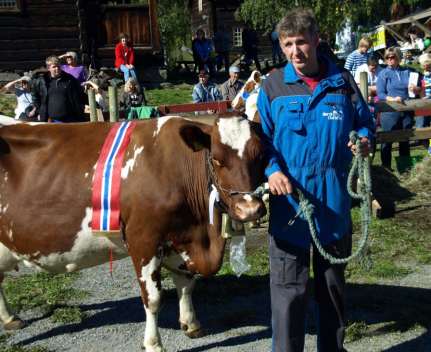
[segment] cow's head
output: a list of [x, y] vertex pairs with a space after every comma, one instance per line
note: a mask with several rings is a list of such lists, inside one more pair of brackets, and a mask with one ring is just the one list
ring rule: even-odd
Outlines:
[[231, 104], [233, 109], [237, 111], [244, 111], [250, 121], [260, 122], [260, 118], [257, 109], [257, 99], [262, 80], [264, 78], [259, 71], [254, 70], [240, 91], [234, 99]]
[[232, 219], [244, 222], [258, 219], [267, 212], [262, 201], [254, 192], [264, 181], [264, 171], [265, 165], [263, 144], [259, 125], [241, 117], [218, 118], [213, 126], [205, 126], [187, 125], [182, 128], [181, 134], [186, 144], [195, 151], [206, 149], [205, 163], [209, 180], [216, 188], [219, 193], [221, 203]]

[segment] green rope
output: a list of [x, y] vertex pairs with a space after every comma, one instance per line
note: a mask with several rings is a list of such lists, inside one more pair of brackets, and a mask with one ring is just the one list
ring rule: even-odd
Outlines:
[[[371, 188], [370, 165], [368, 157], [362, 157], [362, 146], [360, 139], [355, 131], [350, 132], [350, 141], [356, 145], [356, 152], [351, 169], [348, 176], [347, 189], [351, 197], [360, 200], [361, 225], [362, 235], [357, 250], [352, 254], [345, 258], [337, 258], [328, 253], [323, 247], [318, 238], [313, 219], [314, 207], [306, 198], [302, 192], [298, 189], [300, 210], [304, 215], [308, 223], [312, 239], [319, 253], [332, 264], [343, 264], [348, 262], [362, 254], [366, 247], [369, 234], [369, 226], [371, 221], [370, 212], [370, 196]], [[359, 180], [357, 192], [354, 192], [352, 188], [352, 180], [356, 174]]]

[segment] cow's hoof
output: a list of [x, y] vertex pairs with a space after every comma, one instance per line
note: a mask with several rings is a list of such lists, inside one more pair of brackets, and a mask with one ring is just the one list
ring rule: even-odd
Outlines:
[[164, 348], [160, 346], [151, 346], [145, 347], [144, 343], [143, 345], [142, 343], [141, 348], [146, 352], [166, 352], [168, 351]]
[[26, 325], [25, 322], [18, 318], [16, 318], [9, 322], [4, 324], [3, 326], [5, 330], [17, 330], [21, 329]]
[[180, 324], [181, 328], [184, 332], [186, 336], [187, 336], [190, 338], [197, 338], [202, 337], [205, 335], [204, 330], [199, 327], [199, 328], [193, 330], [189, 329], [188, 325], [181, 323]]

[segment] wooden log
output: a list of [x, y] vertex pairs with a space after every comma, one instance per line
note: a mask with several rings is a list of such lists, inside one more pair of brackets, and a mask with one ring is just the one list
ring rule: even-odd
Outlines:
[[113, 86], [109, 86], [108, 88], [109, 102], [110, 122], [117, 122], [118, 120], [118, 91], [117, 87]]
[[164, 114], [187, 113], [203, 111], [215, 111], [219, 113], [223, 113], [227, 112], [231, 106], [229, 101], [215, 101], [217, 102], [200, 103], [178, 104], [169, 105], [165, 105], [159, 106], [159, 110]]
[[88, 91], [88, 96], [90, 112], [90, 121], [92, 122], [96, 122], [98, 119], [96, 105], [95, 95], [95, 91], [93, 88], [89, 88]]
[[375, 107], [377, 112], [385, 112], [406, 111], [413, 111], [421, 109], [423, 110], [427, 109], [431, 109], [431, 99], [411, 99], [406, 101], [402, 103], [382, 101], [383, 102], [376, 102]]
[[388, 143], [404, 141], [417, 140], [425, 140], [431, 138], [431, 127], [422, 128], [405, 130], [398, 130], [387, 132], [377, 132], [376, 137], [376, 143]]

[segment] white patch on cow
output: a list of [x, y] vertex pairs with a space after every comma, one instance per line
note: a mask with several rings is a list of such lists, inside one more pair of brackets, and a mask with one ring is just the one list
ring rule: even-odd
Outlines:
[[156, 256], [154, 256], [147, 265], [143, 266], [141, 270], [141, 274], [140, 281], [144, 283], [148, 296], [149, 305], [153, 301], [157, 301], [159, 297], [159, 290], [157, 287], [157, 282], [153, 281], [152, 275], [157, 271], [160, 264], [160, 259]]
[[66, 270], [68, 273], [76, 271], [78, 268], [78, 266], [74, 263], [70, 264], [67, 264], [66, 266]]
[[169, 120], [173, 118], [177, 118], [178, 117], [170, 116], [162, 116], [164, 117], [157, 118], [157, 130], [154, 131], [153, 136], [154, 137], [159, 134], [160, 131], [164, 124]]
[[4, 178], [5, 184], [8, 180], [8, 174], [7, 170], [4, 174]]
[[88, 178], [89, 176], [89, 172], [87, 172], [84, 174], [84, 178]]
[[3, 207], [0, 203], [0, 212], [3, 214], [5, 214], [9, 206], [9, 204], [7, 204], [4, 206]]
[[243, 194], [243, 199], [248, 202], [251, 202], [253, 199], [251, 195], [247, 194], [245, 194], [244, 196]]
[[137, 158], [139, 154], [141, 154], [144, 149], [144, 146], [142, 146], [138, 148], [137, 149], [135, 145], [134, 153], [133, 157], [127, 160], [124, 167], [121, 170], [121, 178], [123, 179], [127, 179], [129, 172], [133, 171], [133, 168]]
[[222, 143], [229, 146], [233, 149], [238, 151], [238, 155], [241, 159], [246, 146], [248, 141], [251, 137], [251, 133], [250, 126], [248, 121], [237, 117], [232, 118], [221, 118], [218, 123], [218, 127]]
[[248, 120], [252, 121], [258, 109], [257, 108], [257, 103], [258, 95], [256, 92], [255, 94], [251, 94], [246, 101], [245, 108], [245, 113], [247, 116]]
[[14, 253], [19, 260], [23, 261], [26, 266], [35, 267], [49, 271], [58, 272], [67, 272], [73, 269], [73, 271], [93, 266], [107, 262], [110, 249], [114, 251], [114, 256], [117, 260], [128, 255], [127, 251], [121, 239], [109, 239], [105, 237], [94, 236], [90, 227], [92, 216], [92, 208], [88, 206], [85, 210], [85, 215], [81, 222], [81, 228], [76, 235], [72, 248], [68, 251], [60, 253], [52, 253], [46, 256], [38, 256], [36, 260], [31, 258], [34, 256], [22, 255]]
[[16, 120], [12, 117], [9, 117], [4, 115], [0, 115], [0, 127], [5, 126], [20, 124], [24, 121]]
[[7, 233], [8, 238], [12, 241], [13, 241], [13, 233], [12, 229], [9, 229]]

